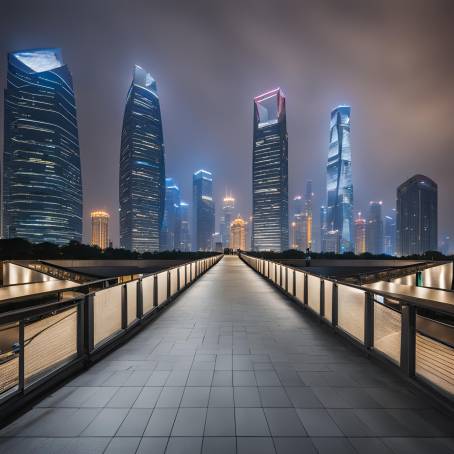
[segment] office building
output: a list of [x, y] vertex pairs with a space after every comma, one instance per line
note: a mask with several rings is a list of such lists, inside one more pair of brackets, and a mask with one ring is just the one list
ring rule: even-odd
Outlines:
[[[328, 211], [326, 206], [321, 206], [320, 209], [320, 252], [328, 252], [326, 249], [326, 245], [324, 241], [326, 235], [329, 230], [330, 230], [328, 226]], [[337, 246], [334, 248], [337, 249]]]
[[128, 93], [124, 115], [121, 142], [119, 194], [120, 210], [120, 243], [122, 248], [140, 252], [160, 250], [160, 234], [164, 214], [165, 198], [165, 178], [164, 145], [160, 106], [156, 83], [149, 73], [135, 65], [132, 83]]
[[199, 251], [208, 251], [212, 249], [212, 236], [215, 232], [215, 207], [213, 197], [213, 180], [211, 172], [201, 169], [193, 174], [193, 233], [192, 237], [194, 250]]
[[221, 213], [220, 226], [221, 240], [224, 246], [228, 247], [230, 240], [230, 225], [233, 219], [233, 214], [235, 207], [235, 198], [230, 195], [226, 195], [223, 199], [222, 211]]
[[288, 190], [288, 141], [286, 125], [286, 119], [285, 96], [279, 88], [257, 96], [254, 100], [253, 155], [253, 171], [252, 178], [253, 192], [252, 196], [253, 202], [252, 249], [259, 251], [271, 250], [280, 251], [288, 249], [289, 245]]
[[438, 231], [437, 208], [438, 192], [437, 184], [425, 175], [415, 175], [399, 186], [397, 190], [397, 221], [396, 225], [397, 231], [397, 255], [404, 256], [416, 254], [423, 254], [427, 251], [432, 251], [437, 250]]
[[330, 131], [330, 141], [327, 168], [327, 222], [328, 228], [332, 231], [338, 231], [339, 244], [336, 248], [341, 253], [354, 250], [353, 233], [353, 190], [351, 161], [351, 152], [350, 135], [351, 131], [350, 118], [351, 110], [349, 106], [338, 106], [331, 112]]
[[355, 220], [355, 254], [358, 255], [362, 254], [366, 252], [366, 220], [362, 216], [359, 211], [358, 216]]
[[366, 230], [366, 251], [372, 254], [383, 254], [384, 250], [384, 236], [382, 210], [382, 201], [376, 202], [372, 200], [369, 204], [369, 209], [367, 217]]
[[108, 229], [110, 215], [106, 212], [101, 210], [91, 211], [91, 222], [92, 226], [91, 237], [91, 245], [97, 246], [101, 249], [106, 249], [109, 245], [109, 227]]
[[180, 245], [179, 249], [182, 251], [187, 252], [191, 251], [191, 232], [189, 218], [189, 205], [185, 202], [181, 200], [179, 209], [180, 217]]
[[4, 95], [4, 144], [3, 167], [3, 238], [19, 237], [35, 243], [46, 242], [63, 245], [73, 240], [82, 242], [82, 183], [76, 106], [71, 74], [67, 66], [63, 61], [60, 49], [51, 48], [17, 51], [8, 54], [7, 86]]
[[165, 178], [166, 189], [165, 204], [164, 216], [161, 229], [160, 250], [165, 251], [180, 250], [180, 232], [181, 228], [180, 213], [180, 190], [172, 178]]
[[230, 248], [236, 250], [240, 249], [241, 250], [246, 250], [246, 221], [239, 216], [231, 222], [230, 231], [230, 236], [231, 240], [230, 244]]
[[306, 248], [312, 249], [313, 245], [313, 200], [314, 194], [312, 188], [312, 182], [310, 179], [306, 184], [306, 190], [304, 204], [305, 202], [305, 220], [306, 228], [305, 226], [306, 244]]
[[393, 209], [391, 215], [386, 215], [384, 218], [384, 253], [388, 255], [395, 256], [396, 254], [396, 209]]
[[290, 235], [291, 239], [290, 244], [291, 249], [301, 250], [305, 250], [306, 244], [306, 217], [304, 201], [303, 197], [300, 195], [296, 195], [293, 199], [293, 203], [292, 210], [293, 214], [291, 224], [291, 230]]

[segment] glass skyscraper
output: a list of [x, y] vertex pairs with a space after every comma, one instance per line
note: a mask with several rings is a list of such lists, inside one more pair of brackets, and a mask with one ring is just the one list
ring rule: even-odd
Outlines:
[[140, 252], [160, 250], [160, 234], [164, 211], [165, 202], [165, 173], [164, 146], [160, 106], [156, 83], [149, 73], [140, 67], [135, 65], [132, 83], [128, 92], [123, 122], [121, 145], [119, 191], [120, 213], [120, 244], [122, 248]]
[[348, 106], [338, 106], [331, 112], [330, 131], [330, 141], [327, 168], [327, 222], [329, 231], [337, 231], [339, 243], [337, 249], [340, 253], [346, 252], [354, 250], [353, 213], [353, 190], [351, 160], [350, 129], [350, 118], [351, 108]]
[[62, 246], [72, 240], [82, 241], [82, 184], [76, 107], [71, 75], [62, 58], [60, 48], [26, 50], [8, 53], [7, 87], [4, 95], [5, 115], [3, 170], [3, 237], [8, 238], [20, 237], [33, 242], [51, 242]]
[[404, 256], [416, 254], [422, 254], [428, 251], [432, 251], [437, 250], [438, 246], [437, 213], [437, 194], [438, 190], [437, 185], [434, 181], [423, 175], [416, 175], [411, 178], [399, 186], [397, 190], [397, 255]]
[[164, 217], [162, 225], [160, 249], [164, 251], [180, 250], [180, 229], [181, 225], [180, 218], [180, 190], [172, 178], [165, 178], [166, 186], [165, 206]]
[[366, 251], [372, 254], [383, 254], [384, 250], [384, 232], [383, 228], [382, 205], [381, 201], [376, 202], [371, 200], [369, 203], [369, 209], [367, 217], [366, 228]]
[[209, 251], [212, 247], [212, 237], [215, 232], [215, 207], [213, 197], [213, 180], [211, 172], [200, 170], [193, 174], [193, 250]]
[[231, 224], [233, 220], [235, 205], [235, 198], [226, 195], [223, 200], [222, 213], [220, 224], [220, 228], [221, 240], [224, 247], [228, 248], [230, 243]]
[[186, 202], [182, 201], [180, 203], [180, 245], [179, 249], [182, 251], [187, 252], [191, 251], [191, 237], [189, 219], [189, 206]]
[[278, 88], [258, 96], [254, 100], [253, 156], [253, 173], [252, 177], [253, 187], [252, 249], [259, 251], [271, 250], [280, 251], [288, 249], [289, 245], [288, 202], [288, 139], [286, 125], [286, 116], [285, 97], [282, 91]]
[[384, 219], [384, 253], [392, 256], [396, 255], [396, 209], [393, 209], [391, 216], [386, 215]]

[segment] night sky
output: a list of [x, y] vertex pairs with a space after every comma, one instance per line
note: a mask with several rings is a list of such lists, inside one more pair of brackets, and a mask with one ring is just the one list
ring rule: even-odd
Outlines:
[[[328, 147], [330, 110], [337, 105], [345, 103], [352, 105], [352, 157], [355, 211], [364, 211], [369, 200], [384, 200], [384, 215], [394, 207], [397, 186], [415, 173], [424, 173], [439, 184], [439, 235], [454, 234], [453, 192], [454, 188], [454, 2], [450, 0], [366, 1], [243, 0], [121, 1], [68, 1], [2, 0], [0, 7], [0, 79], [2, 87], [6, 87], [6, 52], [14, 50], [41, 47], [60, 47], [73, 77], [78, 113], [84, 192], [84, 240], [88, 242], [90, 233], [89, 212], [98, 207], [111, 212], [111, 235], [115, 246], [119, 240], [118, 211], [118, 177], [122, 118], [127, 91], [131, 82], [133, 65], [138, 64], [151, 73], [157, 82], [161, 105], [166, 151], [166, 175], [176, 178], [185, 201], [192, 202], [192, 172], [202, 167], [213, 172], [217, 213], [225, 190], [231, 192], [238, 200], [238, 212], [245, 216], [251, 212], [252, 122], [254, 96], [280, 85], [286, 95], [289, 142], [289, 196], [304, 191], [306, 179], [314, 180], [316, 220], [318, 225], [318, 207], [325, 202], [325, 169]], [[3, 106], [0, 113], [0, 144], [3, 149]]]

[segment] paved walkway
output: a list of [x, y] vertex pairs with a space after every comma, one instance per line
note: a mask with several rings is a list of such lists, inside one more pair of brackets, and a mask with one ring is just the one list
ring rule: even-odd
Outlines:
[[214, 453], [263, 454], [320, 453], [325, 454], [360, 453], [454, 453], [454, 422], [434, 408], [422, 395], [408, 389], [403, 381], [371, 362], [296, 308], [262, 278], [236, 258], [227, 256], [189, 289], [158, 319], [124, 346], [47, 398], [0, 433], [0, 453], [110, 453], [171, 454]]

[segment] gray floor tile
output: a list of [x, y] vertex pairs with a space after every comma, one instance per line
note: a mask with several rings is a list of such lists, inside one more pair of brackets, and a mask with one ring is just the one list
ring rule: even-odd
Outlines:
[[141, 437], [116, 437], [111, 440], [104, 454], [135, 454], [138, 446], [141, 440]]
[[261, 407], [260, 395], [257, 387], [234, 387], [234, 399], [235, 407]]
[[160, 394], [156, 404], [156, 408], [178, 408], [180, 404], [183, 395], [184, 389], [183, 387], [169, 387], [165, 386]]
[[237, 454], [276, 454], [272, 438], [268, 437], [237, 437]]
[[329, 409], [328, 412], [332, 418], [343, 434], [349, 437], [364, 437], [373, 436], [374, 432], [357, 416], [354, 410], [348, 409]]
[[374, 409], [360, 409], [355, 411], [355, 413], [363, 423], [369, 427], [373, 433], [374, 436], [382, 437], [401, 436], [411, 436], [412, 431], [403, 424], [391, 416], [386, 410]]
[[349, 441], [348, 439], [344, 438], [336, 438], [332, 437], [330, 438], [312, 438], [311, 440], [315, 446], [319, 454], [357, 454], [356, 450]]
[[307, 387], [287, 387], [286, 391], [289, 398], [295, 408], [323, 408], [323, 405], [314, 393], [311, 388]]
[[189, 375], [189, 369], [185, 370], [173, 370], [168, 377], [165, 383], [165, 386], [170, 387], [183, 387], [186, 385], [187, 379]]
[[286, 393], [284, 388], [280, 387], [260, 387], [259, 390], [261, 401], [263, 407], [291, 407], [293, 406], [288, 397]]
[[122, 436], [129, 437], [142, 436], [147, 425], [150, 417], [152, 413], [152, 409], [131, 409], [117, 431], [116, 436]]
[[291, 437], [306, 436], [307, 434], [301, 422], [295, 409], [291, 408], [264, 408], [266, 419], [268, 423], [271, 434], [274, 437]]
[[201, 436], [203, 435], [206, 416], [206, 408], [180, 408], [178, 411], [172, 432], [172, 436]]
[[120, 387], [114, 395], [107, 404], [106, 407], [113, 408], [131, 408], [141, 391], [142, 387]]
[[280, 381], [278, 376], [275, 371], [265, 370], [257, 370], [259, 371], [255, 371], [255, 374], [258, 386], [282, 386], [282, 383]]
[[143, 437], [140, 443], [136, 454], [164, 454], [167, 446], [168, 441], [168, 437]]
[[270, 435], [267, 422], [262, 408], [236, 408], [235, 410], [236, 432], [237, 436], [249, 436], [253, 437], [268, 436]]
[[181, 402], [181, 407], [207, 407], [209, 399], [210, 393], [210, 387], [186, 387], [184, 391], [183, 396]]
[[342, 436], [342, 433], [329, 414], [325, 409], [297, 409], [298, 416], [300, 417], [301, 421], [309, 436], [314, 437], [337, 436]]
[[386, 438], [382, 440], [392, 451], [395, 454], [428, 454], [426, 453], [446, 454], [454, 452], [454, 439], [438, 438]]
[[189, 374], [186, 386], [211, 386], [212, 381], [213, 377], [213, 370], [191, 370]]
[[82, 433], [82, 436], [113, 436], [116, 432], [126, 417], [128, 413], [128, 409], [121, 409], [107, 408], [102, 410], [101, 410], [95, 418]]
[[144, 387], [141, 391], [135, 402], [133, 406], [135, 408], [154, 408], [156, 404], [160, 394], [162, 390], [162, 387]]
[[253, 371], [233, 371], [233, 384], [235, 387], [240, 386], [251, 386], [256, 387], [257, 385], [255, 375]]
[[236, 454], [236, 437], [205, 437], [203, 440], [202, 454]]
[[349, 440], [355, 449], [358, 454], [392, 454], [391, 449], [385, 445], [381, 439], [377, 438], [350, 438]]
[[148, 381], [147, 380], [146, 386], [163, 386], [167, 383], [166, 382], [169, 377], [170, 373], [169, 371], [154, 371], [151, 375]]
[[213, 377], [212, 386], [215, 387], [233, 386], [233, 377], [232, 370], [215, 370]]
[[210, 391], [209, 403], [209, 407], [233, 407], [234, 405], [233, 391], [233, 387], [212, 387]]
[[205, 425], [205, 436], [235, 436], [235, 425], [234, 408], [208, 408]]
[[169, 408], [155, 408], [151, 416], [148, 421], [144, 434], [144, 436], [162, 437], [169, 436], [172, 430], [177, 412], [176, 408], [171, 409]]
[[165, 454], [200, 454], [202, 445], [202, 437], [170, 437]]
[[278, 454], [317, 454], [317, 452], [310, 438], [301, 438], [289, 437], [283, 438], [275, 437], [274, 441], [276, 452]]

